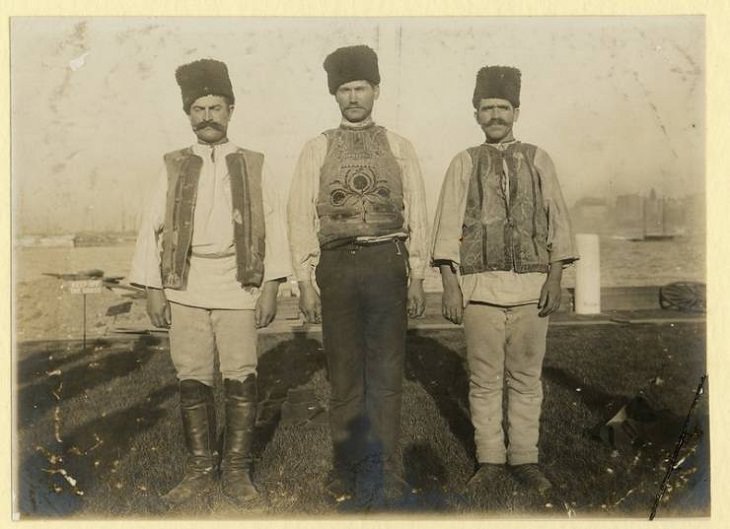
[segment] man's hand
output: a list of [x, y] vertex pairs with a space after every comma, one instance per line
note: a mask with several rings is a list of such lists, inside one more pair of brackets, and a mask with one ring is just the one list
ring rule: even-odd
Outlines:
[[449, 321], [457, 325], [461, 324], [463, 320], [463, 297], [457, 276], [450, 263], [439, 266], [442, 277], [443, 290], [442, 301], [442, 315]]
[[255, 322], [256, 328], [263, 328], [269, 325], [275, 318], [277, 310], [277, 298], [280, 280], [272, 280], [264, 283], [261, 293], [256, 303], [255, 310]]
[[411, 279], [411, 282], [408, 288], [408, 315], [412, 318], [420, 318], [423, 314], [425, 310], [425, 296], [423, 288], [423, 279]]
[[321, 323], [321, 304], [320, 297], [316, 291], [311, 281], [299, 281], [300, 295], [299, 307], [305, 318], [308, 323]]
[[557, 262], [551, 264], [547, 279], [542, 287], [540, 297], [538, 304], [539, 314], [540, 317], [546, 317], [554, 312], [560, 307], [561, 298], [562, 262]]
[[152, 324], [156, 327], [165, 328], [169, 328], [171, 324], [171, 315], [170, 306], [162, 289], [147, 288], [146, 291], [147, 295], [146, 302], [146, 310]]

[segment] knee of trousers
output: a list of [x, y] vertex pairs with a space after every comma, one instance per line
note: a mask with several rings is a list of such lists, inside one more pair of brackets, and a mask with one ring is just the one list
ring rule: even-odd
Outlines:
[[494, 375], [486, 377], [477, 376], [472, 374], [469, 381], [469, 392], [473, 395], [487, 395], [500, 394], [503, 390], [505, 382], [504, 377], [500, 375]]
[[187, 380], [194, 380], [209, 386], [214, 386], [215, 372], [213, 364], [205, 363], [182, 362], [176, 361], [175, 365], [177, 377], [180, 382]]
[[513, 374], [508, 374], [506, 377], [506, 383], [508, 390], [514, 391], [520, 394], [536, 396], [541, 398], [543, 391], [541, 376], [539, 375], [533, 376], [522, 373], [517, 375]]

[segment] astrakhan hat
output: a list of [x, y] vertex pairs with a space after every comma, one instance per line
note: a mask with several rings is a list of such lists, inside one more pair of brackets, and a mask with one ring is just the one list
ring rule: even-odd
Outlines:
[[220, 61], [212, 59], [201, 59], [178, 67], [175, 73], [176, 79], [181, 91], [184, 111], [188, 113], [193, 102], [199, 98], [208, 95], [216, 95], [228, 97], [231, 104], [236, 103], [226, 64]]
[[521, 74], [520, 70], [516, 68], [507, 66], [487, 66], [480, 69], [477, 75], [476, 84], [473, 96], [473, 104], [474, 108], [478, 108], [480, 101], [487, 98], [496, 98], [508, 100], [514, 108], [519, 108], [520, 104]]
[[330, 94], [335, 94], [340, 85], [357, 80], [365, 80], [374, 85], [379, 85], [380, 79], [377, 56], [374, 50], [364, 44], [339, 48], [327, 56], [323, 64], [328, 76], [328, 86]]

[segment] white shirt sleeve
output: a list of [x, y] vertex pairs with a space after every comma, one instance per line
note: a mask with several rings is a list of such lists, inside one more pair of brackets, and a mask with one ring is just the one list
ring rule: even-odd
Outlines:
[[306, 281], [313, 280], [313, 273], [319, 262], [320, 252], [318, 236], [319, 224], [316, 208], [316, 204], [319, 187], [319, 180], [320, 170], [326, 156], [327, 140], [323, 134], [305, 144], [297, 163], [291, 184], [288, 202], [288, 231], [293, 271], [297, 281]]
[[460, 261], [460, 249], [462, 233], [462, 228], [465, 211], [469, 179], [472, 171], [472, 162], [468, 151], [462, 151], [453, 158], [447, 170], [442, 186], [432, 230], [431, 247], [431, 261], [451, 261], [458, 265]]
[[151, 192], [148, 196], [144, 206], [129, 278], [129, 282], [136, 285], [153, 288], [162, 288], [161, 272], [160, 268], [161, 258], [161, 235], [164, 219], [167, 190], [167, 173], [164, 167], [159, 174]]
[[407, 229], [408, 237], [406, 243], [409, 253], [410, 276], [415, 279], [424, 279], [427, 264], [428, 248], [428, 219], [426, 205], [425, 190], [421, 170], [415, 150], [408, 140], [388, 131], [388, 139], [393, 153], [401, 167], [403, 190], [405, 228]]
[[262, 171], [262, 189], [265, 231], [264, 281], [284, 278], [291, 275], [291, 261], [286, 230], [284, 201], [279, 191], [279, 187], [268, 171], [265, 162]]

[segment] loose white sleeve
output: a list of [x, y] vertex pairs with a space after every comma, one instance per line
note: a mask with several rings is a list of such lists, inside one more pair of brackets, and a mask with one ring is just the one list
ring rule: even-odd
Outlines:
[[154, 288], [162, 288], [161, 272], [160, 268], [161, 236], [165, 210], [167, 189], [167, 174], [164, 168], [159, 172], [157, 180], [153, 185], [152, 191], [148, 196], [142, 213], [141, 220], [129, 277], [129, 283], [140, 286]]
[[319, 225], [316, 209], [316, 203], [319, 185], [319, 174], [327, 151], [327, 139], [323, 134], [305, 144], [297, 163], [290, 189], [287, 213], [289, 243], [291, 251], [292, 266], [295, 277], [299, 281], [306, 281], [313, 280], [313, 273], [319, 262], [320, 252], [319, 241], [317, 236]]
[[262, 185], [263, 205], [265, 220], [265, 247], [264, 270], [264, 281], [268, 281], [288, 277], [291, 273], [291, 261], [286, 230], [284, 201], [276, 182], [269, 173], [265, 163], [262, 170]]

